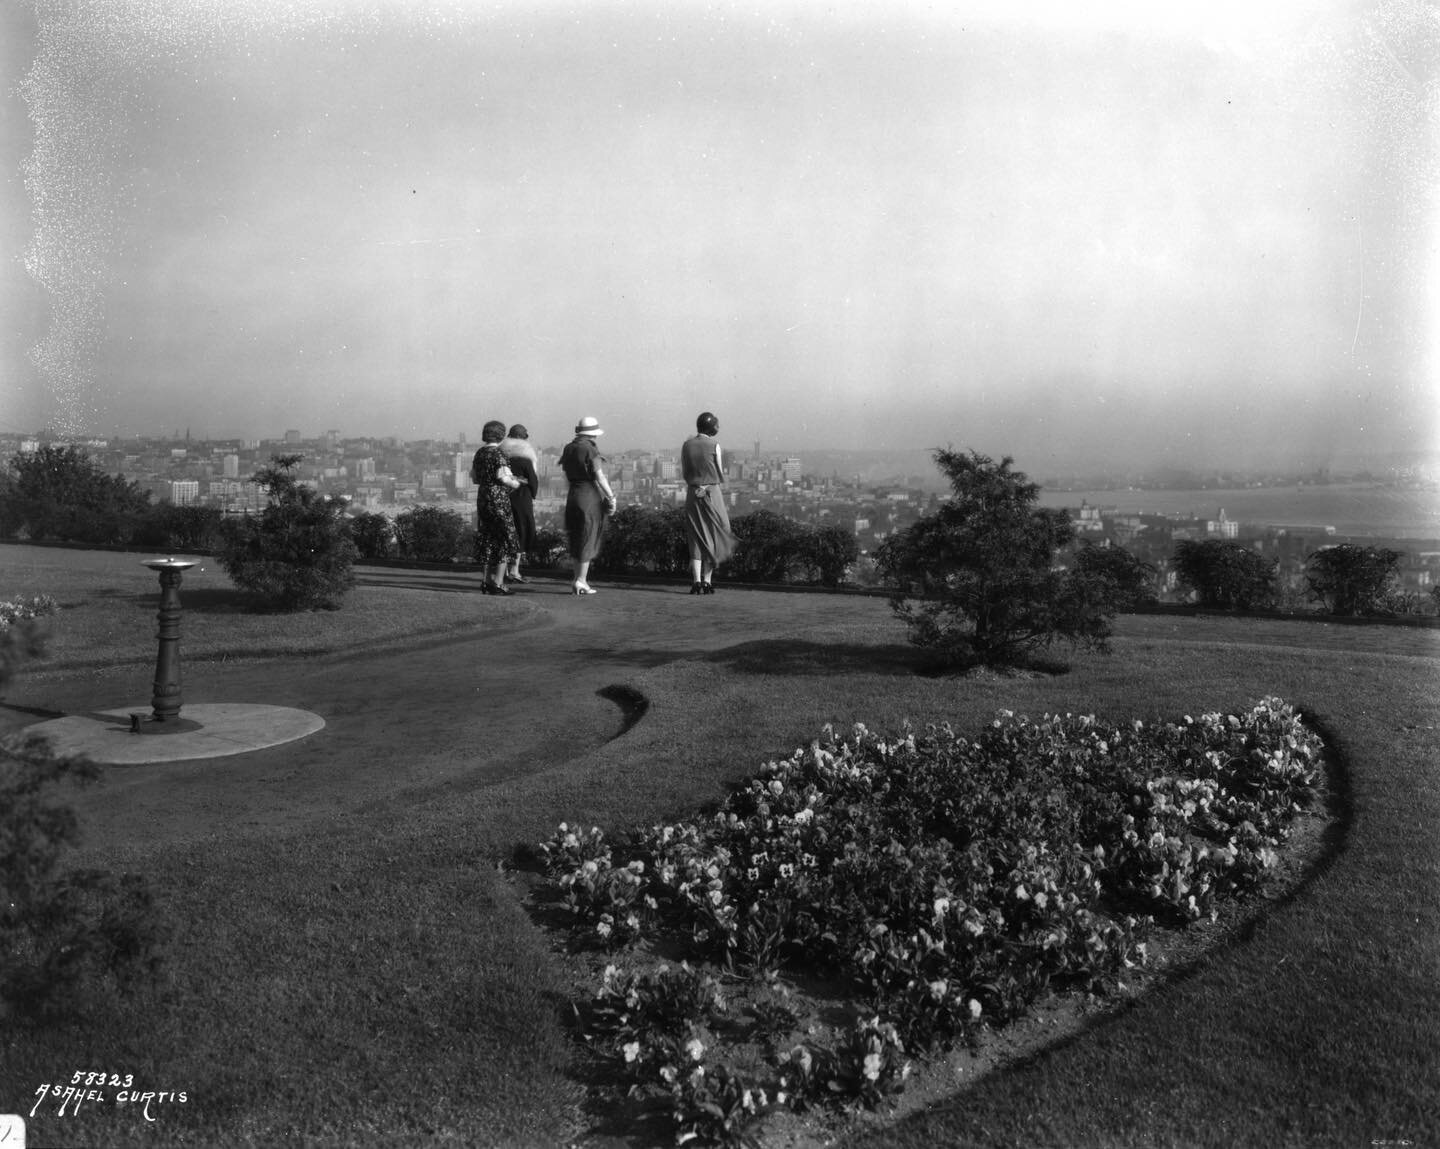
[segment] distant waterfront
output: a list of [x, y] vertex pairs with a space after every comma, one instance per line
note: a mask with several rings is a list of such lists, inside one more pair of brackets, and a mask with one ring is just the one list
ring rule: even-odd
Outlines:
[[1215, 518], [1223, 507], [1228, 518], [1247, 526], [1334, 526], [1336, 534], [1411, 539], [1440, 539], [1440, 491], [1433, 489], [1393, 488], [1367, 483], [1252, 488], [1185, 490], [1043, 490], [1041, 505], [1077, 509], [1082, 501], [1123, 514], [1143, 513]]

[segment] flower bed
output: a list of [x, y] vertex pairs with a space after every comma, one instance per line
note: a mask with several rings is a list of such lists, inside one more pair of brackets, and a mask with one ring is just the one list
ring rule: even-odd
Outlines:
[[[946, 726], [889, 740], [858, 726], [844, 739], [828, 728], [812, 746], [760, 768], [709, 817], [631, 832], [611, 843], [600, 830], [562, 826], [540, 849], [556, 891], [571, 913], [577, 939], [604, 949], [680, 947], [691, 962], [636, 974], [609, 965], [595, 997], [580, 1014], [583, 1033], [616, 1066], [617, 1091], [669, 1108], [681, 1138], [741, 1144], [756, 1117], [774, 1107], [879, 1105], [903, 1088], [911, 1056], [930, 1055], [1022, 1016], [1038, 998], [1057, 990], [1103, 991], [1121, 969], [1145, 962], [1147, 931], [1215, 917], [1220, 902], [1258, 889], [1320, 777], [1322, 743], [1288, 703], [1268, 697], [1243, 715], [1206, 714], [1174, 723], [1114, 725], [1069, 715], [1031, 720], [1004, 710], [977, 739], [962, 738]], [[852, 1003], [853, 1019], [822, 1041], [789, 983], [820, 973]], [[726, 1000], [718, 976], [747, 986], [744, 1018]]]
[[16, 623], [27, 620], [47, 617], [55, 614], [59, 608], [56, 600], [47, 593], [28, 597], [15, 597], [0, 601], [0, 632], [8, 630]]

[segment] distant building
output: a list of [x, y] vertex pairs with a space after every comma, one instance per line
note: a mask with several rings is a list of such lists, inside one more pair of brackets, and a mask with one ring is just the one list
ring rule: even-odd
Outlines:
[[1225, 539], [1234, 539], [1238, 537], [1239, 531], [1239, 522], [1228, 519], [1224, 508], [1220, 508], [1217, 519], [1206, 521], [1206, 534], [1210, 536]]
[[287, 429], [284, 434], [284, 441], [287, 446], [298, 445], [301, 441], [301, 431], [293, 429]]
[[239, 457], [235, 454], [226, 454], [222, 460], [222, 470], [224, 478], [233, 479], [238, 478], [239, 474]]
[[1099, 533], [1104, 531], [1105, 525], [1102, 516], [1101, 508], [1089, 505], [1087, 500], [1083, 499], [1076, 517], [1073, 521], [1078, 531], [1085, 533]]
[[185, 506], [197, 504], [200, 500], [199, 480], [173, 480], [168, 483], [166, 500], [176, 506]]
[[799, 483], [802, 477], [802, 463], [800, 458], [791, 456], [784, 459], [780, 466], [780, 473], [783, 480], [795, 483]]
[[454, 487], [457, 493], [465, 493], [471, 490], [473, 486], [470, 479], [470, 468], [472, 456], [464, 451], [454, 453], [453, 459], [453, 471]]

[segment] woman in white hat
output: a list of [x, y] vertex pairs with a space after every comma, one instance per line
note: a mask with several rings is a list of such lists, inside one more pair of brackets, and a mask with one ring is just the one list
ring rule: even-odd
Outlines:
[[587, 595], [596, 593], [588, 584], [589, 565], [599, 551], [605, 518], [615, 510], [616, 500], [604, 472], [596, 439], [604, 433], [595, 417], [586, 416], [575, 426], [575, 437], [563, 450], [559, 464], [570, 484], [565, 513], [569, 550], [574, 566], [572, 594]]

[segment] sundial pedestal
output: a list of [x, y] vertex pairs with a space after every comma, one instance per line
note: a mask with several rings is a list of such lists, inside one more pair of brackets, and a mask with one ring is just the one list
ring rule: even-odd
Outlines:
[[161, 596], [157, 618], [159, 625], [157, 659], [152, 698], [152, 720], [159, 723], [174, 722], [178, 719], [182, 704], [180, 660], [179, 655], [181, 608], [179, 591], [182, 573], [194, 566], [195, 562], [169, 559], [145, 561], [144, 565], [159, 573]]

